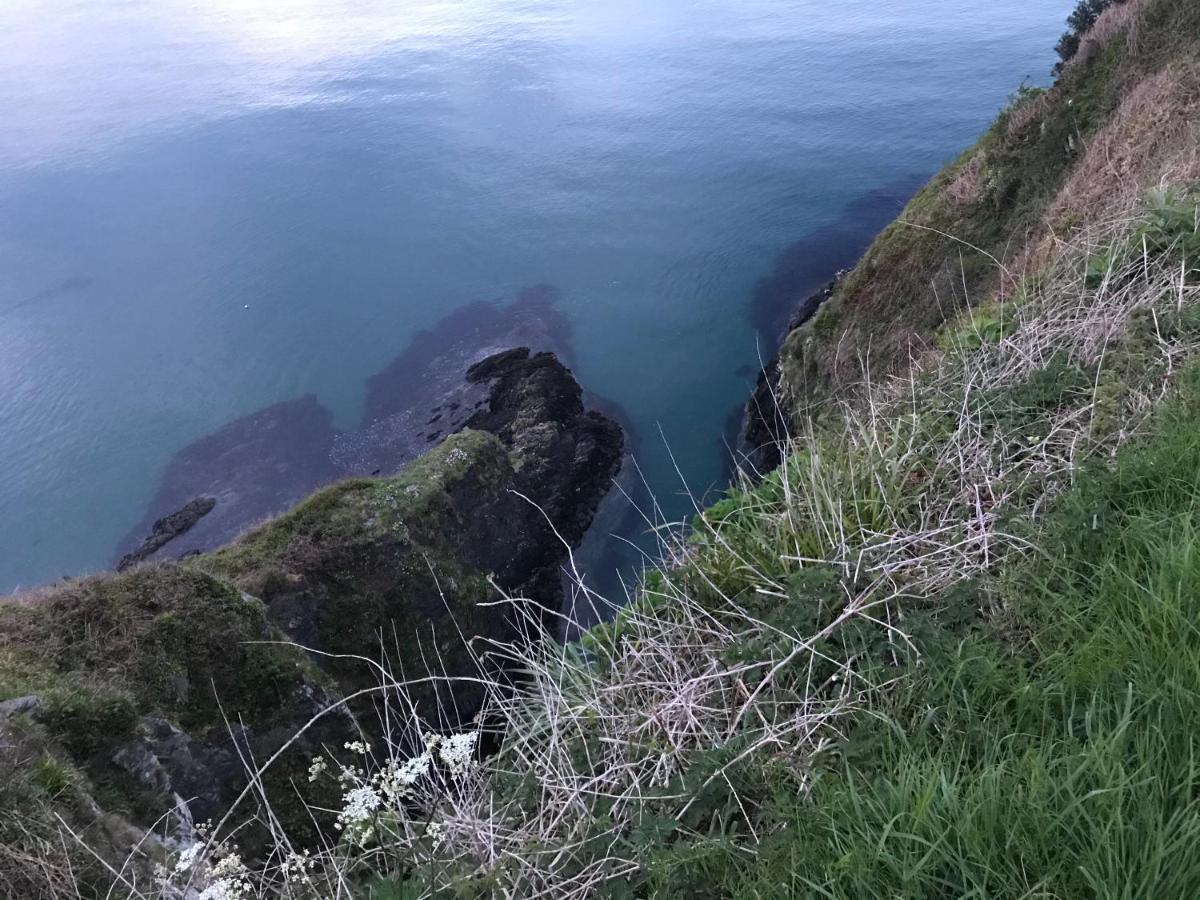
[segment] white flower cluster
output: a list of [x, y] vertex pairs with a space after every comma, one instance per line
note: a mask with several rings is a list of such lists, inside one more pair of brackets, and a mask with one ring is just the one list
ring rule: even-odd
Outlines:
[[444, 840], [444, 829], [441, 823], [434, 821], [430, 821], [427, 825], [425, 834], [430, 838], [433, 849], [437, 849]]
[[[343, 765], [337, 779], [343, 784], [343, 803], [334, 827], [353, 843], [363, 847], [375, 837], [382, 813], [397, 813], [404, 815], [402, 804], [421, 780], [434, 774], [435, 760], [454, 778], [462, 777], [472, 766], [479, 736], [478, 731], [446, 736], [430, 733], [424, 735], [425, 751], [416, 756], [400, 761], [394, 759], [370, 777], [361, 767]], [[328, 770], [325, 758], [314, 758], [309, 770], [310, 781], [314, 781]], [[365, 756], [370, 752], [368, 746], [359, 740], [344, 744], [346, 750]], [[431, 828], [435, 846], [441, 840], [439, 828]]]
[[286, 884], [312, 885], [311, 872], [316, 868], [316, 861], [311, 858], [307, 851], [302, 850], [290, 853], [280, 866], [280, 872]]
[[317, 781], [320, 776], [328, 770], [328, 763], [325, 757], [318, 756], [313, 758], [308, 771], [310, 783]]
[[390, 803], [395, 803], [409, 793], [413, 785], [421, 778], [429, 773], [432, 760], [430, 754], [427, 752], [398, 764], [393, 760], [376, 777], [377, 783]]
[[204, 847], [202, 842], [197, 841], [183, 850], [177, 859], [174, 869], [176, 873], [184, 873], [190, 870], [196, 862]]
[[238, 854], [231, 854], [224, 857], [211, 867], [208, 886], [200, 893], [198, 900], [247, 900], [252, 896], [253, 888], [248, 871]]
[[478, 731], [452, 735], [442, 739], [438, 747], [439, 757], [452, 776], [460, 777], [468, 771], [474, 759], [474, 753], [478, 738]]
[[381, 795], [371, 785], [361, 785], [350, 790], [343, 797], [343, 808], [339, 815], [335, 828], [344, 832], [351, 841], [360, 845], [366, 844], [374, 834], [374, 818], [382, 803]]

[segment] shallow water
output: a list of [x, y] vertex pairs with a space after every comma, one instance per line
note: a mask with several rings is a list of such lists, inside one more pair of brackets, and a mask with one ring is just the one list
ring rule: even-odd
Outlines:
[[315, 395], [341, 432], [358, 427], [368, 401], [367, 381], [407, 349], [414, 335], [474, 302], [514, 298], [531, 285], [550, 285], [571, 335], [570, 355], [585, 386], [619, 405], [638, 432], [640, 463], [669, 517], [687, 512], [675, 466], [697, 494], [719, 484], [727, 469], [722, 430], [792, 303], [851, 259], [909, 189], [969, 143], [1026, 75], [1043, 81], [1069, 0], [896, 0], [740, 0], [736, 2], [505, 0], [7, 0], [0, 13], [0, 468], [0, 590], [103, 567], [146, 512], [175, 453], [230, 422], [272, 404]]

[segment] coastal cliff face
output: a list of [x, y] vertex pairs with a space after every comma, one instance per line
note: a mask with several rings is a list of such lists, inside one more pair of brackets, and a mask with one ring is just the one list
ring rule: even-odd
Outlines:
[[1111, 5], [1080, 40], [1080, 49], [1049, 90], [1022, 89], [980, 140], [921, 189], [895, 222], [887, 227], [814, 316], [790, 332], [780, 353], [780, 380], [789, 413], [814, 412], [830, 395], [847, 396], [869, 378], [878, 380], [903, 371], [932, 351], [941, 326], [990, 297], [1002, 300], [1020, 295], [1083, 226], [1133, 216], [1147, 189], [1159, 184], [1188, 184], [1200, 177], [1195, 150], [1200, 119], [1200, 67], [1195, 40], [1200, 28], [1200, 3], [1131, 0]]
[[[578, 545], [622, 464], [623, 438], [619, 425], [584, 408], [580, 386], [554, 355], [521, 349], [500, 353], [470, 368], [467, 379], [484, 390], [486, 401], [460, 429], [392, 478], [349, 480], [319, 491], [295, 508], [212, 553], [191, 556], [178, 564], [126, 565], [126, 573], [69, 581], [0, 606], [0, 732], [6, 750], [0, 762], [8, 787], [0, 790], [0, 811], [28, 800], [13, 785], [37, 795], [43, 775], [59, 786], [53, 806], [92, 844], [115, 851], [131, 835], [160, 823], [144, 852], [151, 859], [177, 838], [189, 837], [191, 822], [220, 817], [238, 801], [250, 805], [246, 767], [282, 751], [267, 780], [285, 798], [289, 783], [305, 783], [310, 759], [350, 741], [412, 738], [384, 726], [370, 701], [380, 678], [370, 661], [386, 666], [398, 677], [470, 677], [490, 643], [533, 639], [540, 619], [550, 620], [562, 605], [562, 568], [569, 549]], [[443, 728], [469, 721], [479, 708], [479, 692], [455, 686], [453, 706], [438, 704], [433, 686], [415, 696], [416, 714]], [[308, 814], [285, 803], [275, 811], [299, 840], [312, 830]], [[523, 615], [499, 600], [505, 596], [533, 602]], [[360, 698], [337, 708], [336, 700], [359, 692]], [[30, 776], [30, 754], [45, 761]], [[300, 740], [286, 743], [315, 717]]]
[[[803, 306], [774, 365], [758, 382], [748, 434], [762, 482], [739, 486], [701, 515], [671, 566], [649, 574], [628, 609], [540, 664], [495, 757], [481, 760], [466, 789], [443, 779], [418, 809], [406, 798], [385, 810], [400, 826], [361, 853], [335, 837], [324, 874], [353, 870], [355, 899], [398, 896], [760, 897], [1094, 896], [1099, 887], [1142, 897], [1200, 894], [1196, 629], [1200, 376], [1200, 212], [1200, 7], [1185, 0], [1127, 0], [1100, 16], [1051, 90], [1021, 93], [984, 138], [925, 187], [850, 273]], [[0, 805], [26, 817], [0, 816], [0, 844], [55, 857], [53, 813], [114, 860], [165, 813], [167, 825], [138, 852], [171, 863], [192, 817], [219, 813], [243, 797], [245, 762], [284, 753], [268, 773], [276, 800], [299, 786], [305, 802], [274, 807], [281, 829], [306, 838], [305, 814], [347, 801], [341, 783], [310, 782], [306, 767], [317, 749], [348, 762], [349, 742], [387, 737], [371, 698], [374, 658], [416, 674], [469, 675], [479, 663], [463, 642], [521, 638], [503, 595], [531, 597], [534, 621], [559, 609], [565, 548], [579, 543], [621, 462], [621, 429], [584, 407], [579, 388], [555, 357], [518, 350], [492, 356], [467, 372], [488, 400], [455, 418], [457, 431], [394, 477], [337, 483], [213, 553], [62, 585], [0, 609]], [[470, 686], [446, 703], [420, 683], [402, 694], [423, 715], [464, 727], [480, 705]], [[49, 896], [29, 870], [0, 861], [13, 896]], [[248, 859], [268, 845], [266, 835], [238, 835]], [[870, 391], [876, 377], [902, 374], [901, 389]], [[360, 695], [303, 730], [333, 699]], [[803, 447], [781, 443], [797, 422], [806, 428]]]

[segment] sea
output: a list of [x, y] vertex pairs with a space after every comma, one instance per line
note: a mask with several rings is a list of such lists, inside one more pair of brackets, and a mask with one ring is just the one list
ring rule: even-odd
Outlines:
[[330, 478], [323, 460], [371, 431], [373, 389], [433, 396], [460, 365], [487, 349], [520, 341], [561, 354], [595, 402], [623, 420], [653, 522], [684, 520], [729, 483], [738, 412], [795, 305], [855, 259], [923, 181], [972, 143], [1021, 84], [1047, 84], [1054, 44], [1074, 0], [83, 0], [5, 0], [0, 6], [0, 593], [102, 569], [145, 530], [181, 475], [200, 468], [216, 493], [265, 484], [253, 514], [274, 512], [298, 477]]

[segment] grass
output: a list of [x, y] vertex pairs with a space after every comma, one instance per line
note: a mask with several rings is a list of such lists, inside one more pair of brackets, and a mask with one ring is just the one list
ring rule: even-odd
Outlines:
[[1038, 539], [1044, 554], [1004, 577], [1005, 611], [995, 622], [958, 636], [947, 635], [847, 740], [841, 762], [819, 778], [810, 795], [778, 801], [763, 819], [773, 836], [762, 844], [752, 865], [735, 865], [725, 872], [719, 896], [1164, 898], [1200, 896], [1200, 598], [1200, 385], [1193, 372], [1179, 397], [1163, 410], [1148, 441], [1123, 452], [1112, 470], [1090, 471], [1057, 503]]

